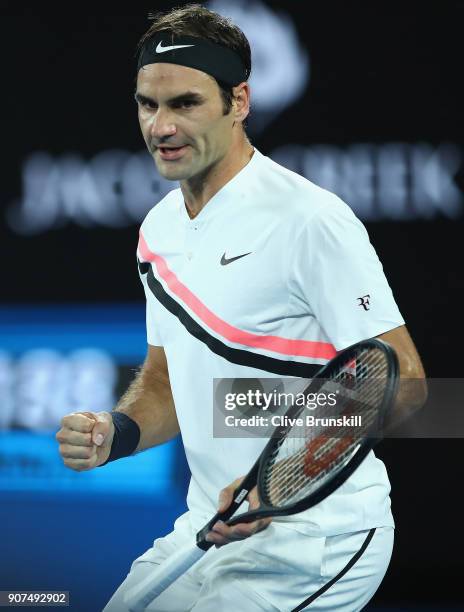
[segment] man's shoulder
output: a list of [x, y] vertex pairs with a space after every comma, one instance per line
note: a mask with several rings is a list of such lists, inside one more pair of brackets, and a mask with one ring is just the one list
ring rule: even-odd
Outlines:
[[301, 221], [319, 217], [329, 211], [335, 214], [352, 214], [348, 205], [335, 194], [323, 188], [304, 177], [278, 163], [270, 158], [262, 155], [261, 159], [259, 177], [263, 195], [266, 194], [266, 202], [279, 208], [282, 213], [297, 217]]
[[182, 193], [180, 188], [177, 188], [170, 191], [156, 204], [151, 208], [145, 217], [141, 225], [142, 230], [143, 229], [155, 223], [158, 225], [162, 225], [165, 223], [169, 223], [172, 219], [172, 215], [176, 214], [177, 208], [177, 204], [182, 201]]

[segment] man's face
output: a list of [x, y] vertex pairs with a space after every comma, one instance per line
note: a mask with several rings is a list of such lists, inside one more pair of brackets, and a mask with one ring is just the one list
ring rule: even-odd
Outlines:
[[187, 180], [202, 174], [224, 157], [231, 144], [234, 118], [232, 112], [227, 115], [223, 115], [223, 102], [217, 82], [203, 71], [173, 64], [157, 63], [148, 65], [139, 70], [137, 81], [136, 99], [138, 103], [138, 117], [144, 139], [160, 174], [169, 180]]

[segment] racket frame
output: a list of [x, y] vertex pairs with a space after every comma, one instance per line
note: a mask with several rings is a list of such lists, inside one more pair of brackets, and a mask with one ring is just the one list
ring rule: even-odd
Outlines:
[[[318, 489], [301, 500], [278, 509], [266, 503], [263, 498], [265, 466], [269, 457], [274, 451], [276, 446], [286, 435], [293, 425], [287, 425], [276, 428], [253, 467], [233, 494], [233, 501], [226, 511], [217, 513], [197, 534], [197, 546], [207, 551], [213, 544], [205, 540], [207, 534], [217, 521], [221, 520], [232, 526], [241, 523], [246, 523], [268, 517], [286, 516], [304, 511], [320, 502], [337, 489], [352, 475], [369, 453], [380, 440], [381, 436], [366, 437], [359, 442], [355, 451], [346, 464]], [[318, 371], [304, 391], [304, 394], [313, 393], [321, 387], [325, 379], [331, 378], [331, 373], [343, 364], [359, 355], [360, 351], [367, 349], [379, 349], [386, 354], [388, 367], [386, 384], [381, 406], [379, 408], [379, 430], [384, 423], [386, 415], [390, 410], [397, 391], [399, 379], [399, 367], [397, 355], [390, 345], [377, 338], [371, 338], [357, 343], [343, 350], [327, 364]], [[251, 489], [257, 485], [260, 508], [231, 518], [242, 504]], [[285, 416], [292, 418], [304, 411], [304, 406], [291, 406]]]
[[[277, 429], [263, 450], [259, 460], [259, 467], [257, 481], [260, 509], [256, 511], [256, 518], [262, 518], [270, 516], [285, 516], [303, 511], [315, 505], [332, 493], [347, 480], [381, 439], [381, 436], [369, 436], [359, 441], [358, 447], [345, 466], [338, 471], [320, 488], [303, 499], [288, 506], [276, 509], [265, 502], [264, 485], [265, 466], [269, 457], [274, 451], [277, 442], [284, 438], [292, 425], [288, 425]], [[377, 338], [373, 338], [354, 345], [344, 350], [318, 372], [303, 393], [306, 394], [315, 392], [323, 384], [324, 380], [330, 378], [330, 373], [339, 368], [343, 363], [359, 354], [361, 343], [362, 349], [381, 349], [387, 356], [388, 371], [386, 377], [387, 381], [381, 405], [378, 411], [378, 425], [379, 431], [384, 424], [386, 415], [390, 410], [397, 391], [399, 379], [399, 367], [397, 355], [390, 345]], [[305, 408], [292, 406], [285, 415], [291, 418], [299, 411]], [[259, 514], [262, 510], [265, 514]]]

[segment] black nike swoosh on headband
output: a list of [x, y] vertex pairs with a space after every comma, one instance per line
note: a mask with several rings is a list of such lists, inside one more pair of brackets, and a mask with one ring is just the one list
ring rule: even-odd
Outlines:
[[220, 263], [224, 266], [229, 264], [237, 260], [250, 254], [252, 253], [250, 252], [246, 253], [238, 256], [227, 259], [226, 256], [225, 251], [221, 258]]
[[[232, 348], [214, 336], [210, 334], [175, 300], [166, 292], [161, 284], [154, 275], [152, 268], [149, 264], [147, 279], [148, 286], [155, 297], [166, 309], [174, 315], [190, 334], [206, 345], [211, 351], [232, 363], [286, 376], [293, 376], [305, 378], [310, 378], [316, 374], [322, 366], [318, 364], [313, 364], [280, 359], [242, 349]], [[139, 268], [144, 264], [139, 261]]]

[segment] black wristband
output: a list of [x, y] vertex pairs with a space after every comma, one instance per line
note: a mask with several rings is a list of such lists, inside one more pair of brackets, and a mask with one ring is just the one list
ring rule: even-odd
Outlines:
[[121, 412], [112, 411], [111, 415], [115, 429], [110, 454], [108, 458], [101, 466], [105, 465], [110, 462], [120, 458], [132, 455], [135, 450], [136, 449], [140, 439], [140, 429], [137, 423], [127, 415]]

